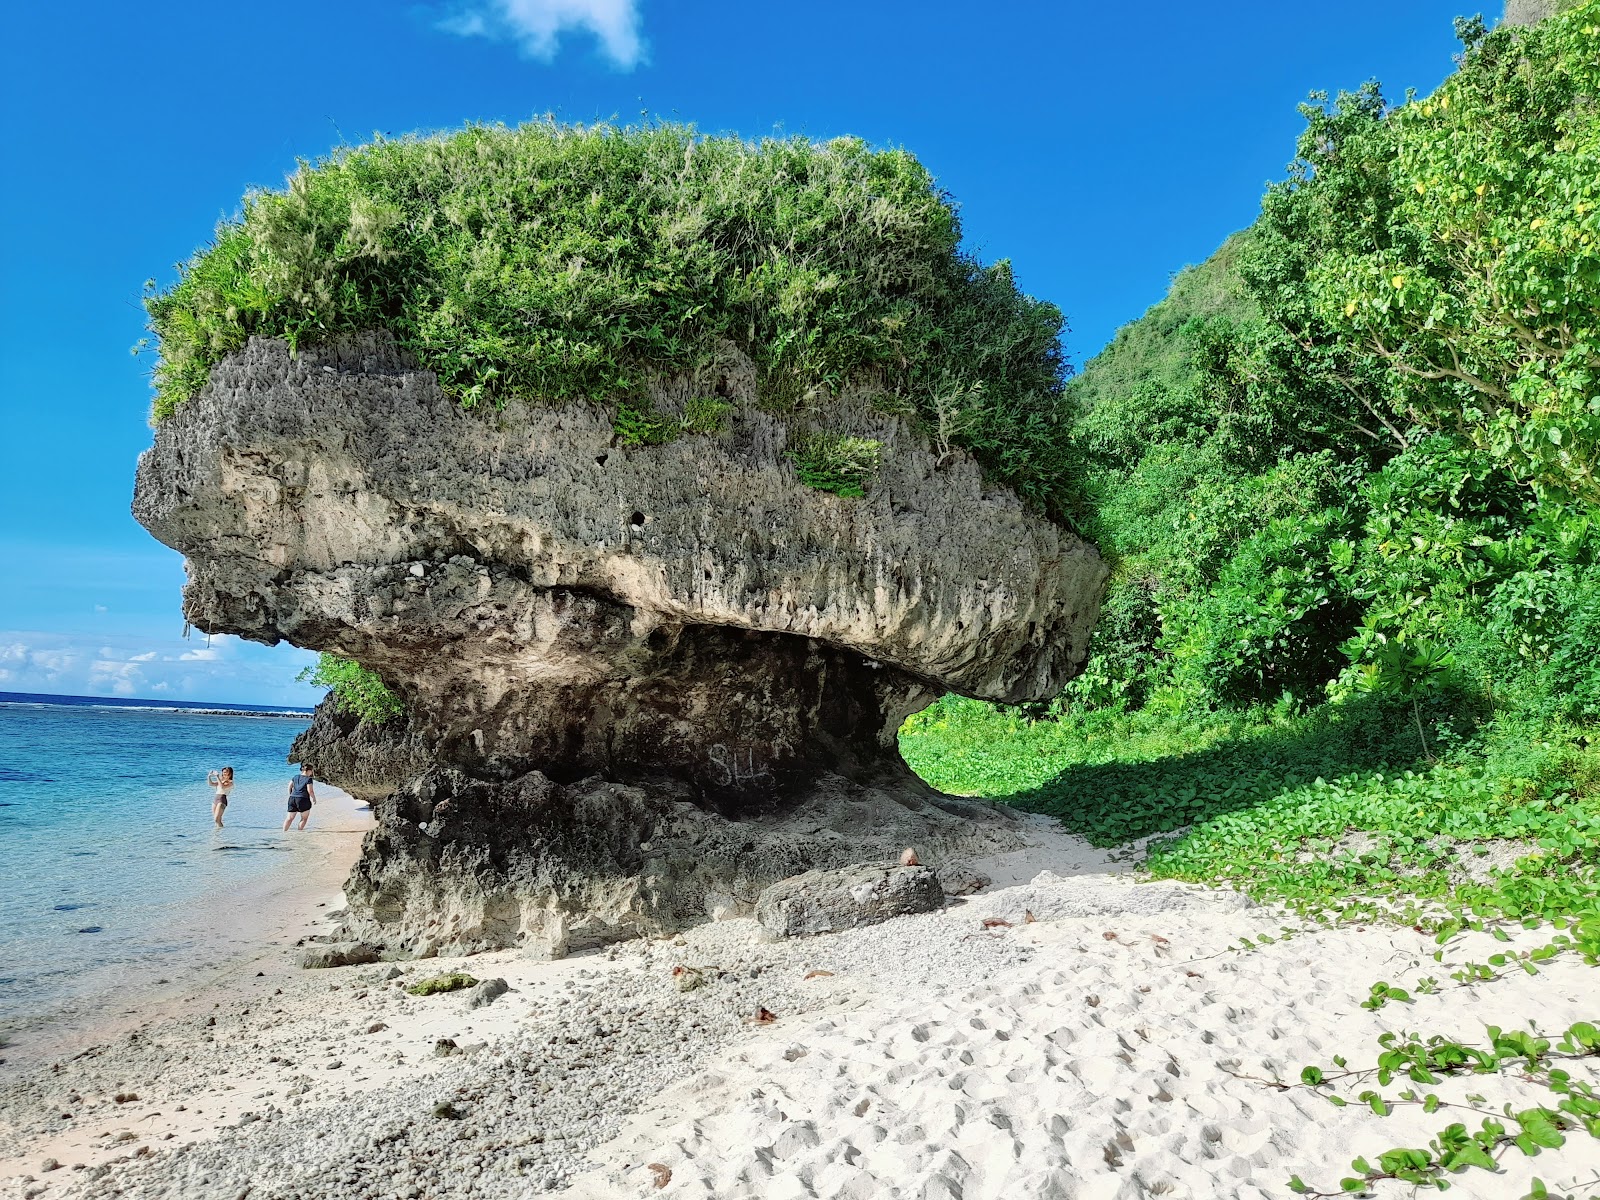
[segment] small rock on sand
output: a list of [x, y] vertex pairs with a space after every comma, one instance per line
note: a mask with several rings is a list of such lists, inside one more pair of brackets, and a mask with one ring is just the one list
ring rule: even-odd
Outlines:
[[814, 871], [774, 883], [760, 893], [755, 914], [764, 932], [771, 938], [840, 931], [875, 924], [901, 915], [937, 910], [944, 905], [944, 892], [937, 874], [926, 866], [892, 867], [861, 865], [839, 869]]
[[952, 896], [964, 896], [973, 894], [989, 887], [992, 881], [989, 876], [975, 870], [960, 866], [949, 865], [940, 867], [937, 872], [944, 894]]
[[468, 991], [466, 1001], [468, 1008], [480, 1008], [493, 1003], [496, 999], [510, 990], [506, 980], [502, 978], [490, 978], [479, 982]]
[[312, 947], [301, 957], [300, 966], [305, 969], [319, 969], [368, 964], [379, 961], [382, 952], [379, 947], [366, 943], [339, 943]]

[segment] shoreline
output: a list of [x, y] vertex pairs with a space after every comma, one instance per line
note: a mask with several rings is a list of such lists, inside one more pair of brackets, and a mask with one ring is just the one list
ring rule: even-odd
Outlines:
[[[1336, 1110], [1318, 1095], [1263, 1084], [1343, 1053], [1357, 1066], [1375, 1057], [1380, 1032], [1405, 1028], [1481, 1041], [1485, 1023], [1555, 1032], [1593, 1018], [1591, 971], [1570, 955], [1478, 988], [1449, 985], [1453, 966], [1548, 941], [1549, 931], [1513, 931], [1509, 946], [1482, 934], [1462, 937], [1435, 963], [1433, 939], [1396, 927], [1311, 928], [1284, 938], [1285, 915], [1234, 893], [1171, 883], [1134, 883], [1125, 852], [1099, 850], [1032, 818], [1033, 846], [972, 865], [993, 877], [992, 887], [933, 912], [829, 935], [767, 943], [747, 917], [544, 962], [515, 951], [309, 971], [294, 966], [293, 936], [325, 927], [334, 910], [305, 908], [279, 938], [189, 986], [185, 1000], [150, 1008], [53, 1069], [9, 1072], [0, 1087], [0, 1173], [25, 1197], [359, 1200], [376, 1196], [494, 1199], [549, 1193], [584, 1200], [657, 1194], [736, 1200], [813, 1197], [1010, 1198], [1280, 1196], [1295, 1172], [1314, 1184], [1338, 1180], [1352, 1156], [1425, 1141], [1447, 1122], [1407, 1109], [1379, 1122], [1361, 1104]], [[1574, 1134], [1557, 1161], [1510, 1156], [1497, 1174], [1475, 1170], [1451, 1179], [1461, 1197], [1520, 1196], [1535, 1173], [1556, 1187], [1600, 1169], [1600, 1142]], [[404, 986], [455, 969], [506, 982], [508, 992], [476, 1008], [467, 992], [411, 997]], [[1442, 990], [1376, 1011], [1361, 1006], [1376, 978], [1408, 987], [1419, 973], [1438, 976]], [[1447, 1099], [1476, 1087], [1494, 1098], [1541, 1103], [1537, 1090], [1512, 1080], [1445, 1080]]]
[[258, 706], [207, 702], [169, 701], [152, 698], [131, 698], [112, 696], [85, 696], [39, 693], [11, 692], [0, 690], [0, 707], [87, 709], [148, 713], [171, 713], [181, 715], [262, 716], [294, 719], [308, 722], [314, 718], [314, 709], [300, 709], [284, 706]]
[[[282, 835], [305, 839], [294, 870], [266, 869], [247, 879], [212, 906], [178, 907], [167, 930], [170, 940], [181, 947], [146, 964], [110, 963], [85, 972], [72, 995], [55, 999], [37, 1011], [9, 1018], [5, 1026], [6, 1043], [0, 1051], [0, 1084], [45, 1062], [77, 1053], [84, 1045], [116, 1036], [154, 1014], [166, 1015], [199, 998], [190, 994], [226, 986], [250, 968], [272, 971], [283, 947], [343, 906], [342, 886], [359, 856], [361, 843], [372, 823], [371, 810], [340, 789], [320, 784], [320, 800], [307, 832]], [[320, 814], [333, 827], [317, 828]]]

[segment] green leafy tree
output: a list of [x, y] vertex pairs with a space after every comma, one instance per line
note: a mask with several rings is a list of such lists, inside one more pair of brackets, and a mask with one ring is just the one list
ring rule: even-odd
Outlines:
[[[1458, 433], [1526, 481], [1592, 503], [1600, 501], [1600, 108], [1600, 4], [1592, 0], [1530, 29], [1466, 30], [1469, 42], [1460, 70], [1433, 94], [1387, 112], [1371, 92], [1317, 118], [1302, 145], [1302, 175], [1289, 186], [1312, 200], [1290, 195], [1279, 207], [1299, 210], [1301, 223], [1316, 226], [1302, 295], [1308, 318], [1331, 329], [1335, 355], [1366, 358], [1383, 369], [1388, 402], [1413, 425]], [[1346, 151], [1357, 144], [1392, 151], [1352, 157]], [[1359, 138], [1337, 132], [1365, 120]]]

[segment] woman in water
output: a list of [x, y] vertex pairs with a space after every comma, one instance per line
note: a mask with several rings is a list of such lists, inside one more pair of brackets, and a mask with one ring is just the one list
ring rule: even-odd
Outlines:
[[288, 831], [298, 813], [300, 819], [299, 830], [305, 830], [312, 806], [316, 800], [313, 784], [313, 769], [309, 764], [303, 764], [299, 773], [289, 783], [287, 808], [288, 814], [283, 826], [283, 831]]
[[208, 782], [215, 790], [213, 813], [216, 827], [223, 828], [223, 817], [229, 801], [229, 795], [234, 785], [234, 769], [230, 766], [226, 766], [219, 771], [208, 772]]

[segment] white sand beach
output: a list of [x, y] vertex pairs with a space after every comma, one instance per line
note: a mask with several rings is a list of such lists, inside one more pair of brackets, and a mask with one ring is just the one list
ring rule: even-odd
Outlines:
[[[983, 864], [995, 885], [945, 911], [809, 939], [764, 943], [746, 918], [549, 963], [506, 953], [303, 972], [290, 945], [269, 946], [115, 1033], [30, 1067], [7, 1066], [0, 1090], [0, 1180], [18, 1197], [518, 1197], [548, 1191], [571, 1197], [849, 1197], [986, 1198], [1279, 1197], [1293, 1174], [1332, 1192], [1356, 1155], [1424, 1144], [1454, 1116], [1403, 1106], [1383, 1120], [1358, 1103], [1341, 1109], [1294, 1083], [1303, 1065], [1372, 1064], [1380, 1033], [1404, 1029], [1481, 1041], [1486, 1023], [1556, 1031], [1598, 1014], [1590, 969], [1569, 958], [1472, 988], [1449, 979], [1461, 962], [1549, 941], [1549, 930], [1459, 940], [1436, 964], [1432, 940], [1404, 928], [1354, 927], [1280, 935], [1296, 923], [1231, 893], [1131, 880], [1129, 865], [1039, 822], [1035, 847]], [[1561, 1151], [1452, 1177], [1458, 1196], [1522, 1197], [1537, 1173], [1556, 1191], [1600, 1174], [1600, 1142], [1578, 1135]], [[509, 992], [475, 1009], [462, 993], [409, 997], [405, 984], [452, 969], [507, 981]], [[1496, 1103], [1551, 1102], [1532, 1085], [1505, 1077], [1443, 1082], [1430, 1090], [1457, 1102], [1476, 1090]], [[1422, 975], [1438, 979], [1440, 992], [1370, 1011], [1360, 1005], [1378, 979], [1409, 987]], [[1229, 948], [1265, 933], [1280, 939], [1247, 952]], [[305, 934], [327, 909], [298, 912]]]

